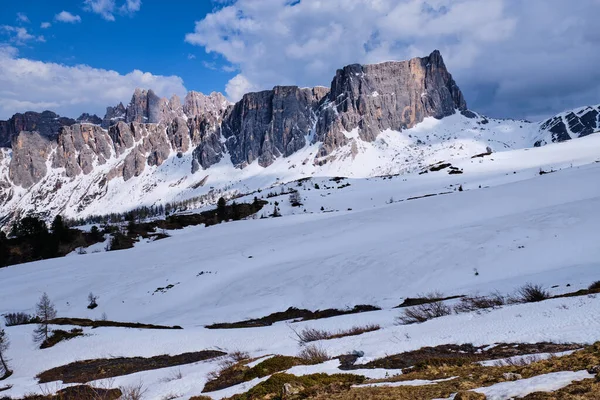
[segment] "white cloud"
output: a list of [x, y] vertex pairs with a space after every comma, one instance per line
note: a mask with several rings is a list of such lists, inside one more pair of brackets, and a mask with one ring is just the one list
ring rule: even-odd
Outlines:
[[71, 14], [70, 12], [64, 10], [59, 13], [55, 15], [55, 21], [67, 23], [77, 23], [81, 22], [81, 17], [78, 15]]
[[45, 29], [49, 28], [53, 25], [49, 22], [43, 22], [40, 24], [40, 28]]
[[196, 59], [196, 56], [193, 54], [189, 53], [187, 56], [188, 60], [191, 60]]
[[85, 9], [100, 15], [106, 20], [111, 21], [115, 20], [115, 14], [117, 11], [121, 14], [126, 15], [131, 15], [140, 10], [142, 4], [142, 0], [125, 0], [118, 8], [115, 0], [84, 0]]
[[4, 25], [0, 27], [0, 28], [5, 34], [9, 35], [11, 42], [17, 45], [24, 45], [30, 42], [36, 41], [41, 42], [45, 42], [45, 38], [42, 36], [36, 36], [29, 33], [26, 28]]
[[135, 88], [151, 88], [161, 96], [170, 96], [174, 94], [184, 97], [186, 90], [180, 77], [174, 76], [161, 76], [136, 70], [123, 74], [110, 70], [98, 69], [84, 65], [68, 66], [52, 63], [48, 63], [17, 57], [17, 50], [9, 46], [0, 47], [0, 119], [9, 118], [12, 114], [29, 110], [38, 111], [50, 109], [62, 115], [76, 117], [83, 112], [95, 113], [103, 117], [107, 106], [114, 105], [120, 102], [128, 103]]
[[228, 95], [233, 99], [237, 98], [241, 86], [263, 89], [279, 84], [294, 84], [302, 86], [327, 85], [339, 67], [353, 63], [372, 63], [387, 60], [399, 60], [428, 55], [434, 49], [440, 49], [449, 67], [474, 109], [494, 114], [519, 116], [534, 113], [553, 112], [587, 102], [597, 102], [600, 95], [600, 70], [596, 67], [600, 61], [600, 34], [594, 17], [600, 13], [600, 0], [580, 0], [573, 2], [558, 0], [347, 0], [310, 1], [268, 0], [233, 0], [218, 8], [196, 23], [194, 31], [186, 35], [186, 42], [204, 47], [207, 52], [219, 54], [241, 71], [228, 86]]
[[125, 4], [122, 5], [120, 9], [121, 13], [127, 13], [131, 14], [136, 12], [140, 10], [142, 4], [141, 0], [126, 0]]
[[17, 21], [25, 23], [29, 23], [30, 21], [26, 14], [19, 12], [17, 14]]
[[232, 99], [239, 100], [246, 93], [254, 91], [259, 90], [259, 87], [254, 84], [247, 79], [244, 75], [238, 74], [227, 83], [225, 90], [228, 96]]

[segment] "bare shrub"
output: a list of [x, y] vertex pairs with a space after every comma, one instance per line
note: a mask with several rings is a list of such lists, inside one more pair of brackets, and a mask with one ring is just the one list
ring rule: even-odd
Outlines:
[[43, 342], [47, 340], [51, 332], [50, 323], [52, 319], [56, 318], [57, 313], [53, 303], [45, 292], [44, 292], [39, 302], [36, 306], [36, 314], [39, 319], [38, 326], [34, 331], [34, 342], [39, 343]]
[[523, 286], [517, 290], [515, 294], [509, 298], [509, 303], [525, 303], [538, 302], [546, 300], [550, 298], [551, 296], [549, 292], [542, 287], [544, 286], [528, 283]]
[[452, 308], [444, 303], [443, 301], [436, 301], [434, 302], [422, 304], [411, 307], [405, 309], [402, 316], [398, 317], [398, 322], [405, 325], [424, 322], [431, 319], [449, 315], [452, 313]]
[[348, 336], [354, 336], [369, 332], [375, 331], [380, 329], [380, 326], [375, 324], [369, 324], [371, 325], [359, 326], [355, 326], [351, 328], [343, 330], [339, 330], [334, 332], [330, 332], [323, 330], [312, 328], [306, 328], [299, 332], [294, 331], [298, 338], [298, 342], [302, 344], [322, 340], [336, 339]]
[[36, 322], [36, 317], [22, 312], [18, 312], [16, 313], [9, 313], [4, 315], [5, 321], [5, 326], [13, 326], [29, 324], [29, 323]]
[[600, 290], [600, 281], [597, 281], [593, 283], [588, 287], [588, 290], [594, 291], [596, 290]]
[[302, 348], [302, 349], [297, 356], [308, 364], [319, 364], [329, 360], [330, 358], [326, 350], [319, 346], [312, 344]]
[[482, 310], [493, 309], [505, 305], [506, 301], [505, 297], [498, 292], [488, 296], [465, 297], [461, 298], [459, 303], [454, 306], [455, 313], [465, 313]]
[[238, 362], [249, 359], [250, 357], [249, 353], [244, 351], [238, 350], [232, 351], [234, 352], [229, 353], [229, 359], [230, 357], [233, 361]]
[[143, 383], [141, 381], [137, 384], [119, 388], [122, 393], [120, 400], [142, 400], [147, 390], [144, 387]]

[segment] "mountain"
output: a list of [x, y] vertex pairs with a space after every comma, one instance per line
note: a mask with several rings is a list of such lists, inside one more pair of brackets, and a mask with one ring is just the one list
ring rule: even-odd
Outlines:
[[151, 90], [136, 89], [129, 104], [109, 107], [103, 119], [83, 114], [77, 121], [63, 118], [51, 112], [18, 114], [8, 121], [0, 122], [0, 137], [4, 146], [0, 151], [0, 221], [8, 221], [27, 212], [35, 212], [49, 218], [59, 213], [69, 217], [104, 214], [109, 210], [123, 212], [138, 206], [194, 199], [196, 207], [214, 201], [216, 192], [227, 197], [269, 186], [278, 181], [288, 181], [309, 176], [347, 176], [358, 177], [417, 172], [437, 162], [470, 157], [485, 152], [537, 146], [583, 136], [599, 129], [597, 106], [562, 114], [542, 123], [490, 119], [469, 110], [460, 89], [448, 71], [439, 52], [435, 51], [427, 57], [369, 65], [350, 65], [338, 70], [329, 87], [301, 88], [293, 86], [278, 86], [270, 90], [246, 94], [238, 103], [230, 104], [220, 92], [207, 95], [190, 91], [182, 101], [176, 95], [169, 99], [159, 97]]

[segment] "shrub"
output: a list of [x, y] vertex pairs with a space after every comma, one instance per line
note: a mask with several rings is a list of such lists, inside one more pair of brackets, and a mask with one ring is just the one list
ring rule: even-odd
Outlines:
[[369, 332], [375, 331], [380, 329], [380, 325], [372, 324], [371, 325], [359, 326], [355, 326], [349, 329], [330, 332], [313, 328], [306, 328], [299, 332], [293, 331], [297, 335], [299, 343], [303, 344], [315, 341], [324, 340], [335, 339], [350, 336], [354, 336]]
[[497, 292], [489, 296], [468, 297], [464, 297], [460, 299], [460, 303], [454, 306], [454, 311], [457, 313], [464, 313], [476, 311], [483, 310], [491, 309], [499, 307], [506, 303], [506, 298]]
[[319, 364], [329, 360], [330, 358], [326, 350], [319, 346], [314, 345], [309, 345], [305, 347], [299, 352], [298, 357], [304, 361], [308, 364]]
[[592, 291], [599, 290], [600, 290], [600, 281], [597, 281], [593, 283], [587, 288]]
[[436, 302], [422, 304], [405, 309], [402, 315], [397, 319], [400, 323], [405, 325], [424, 322], [431, 319], [452, 314], [452, 308], [441, 301]]
[[509, 300], [510, 303], [523, 303], [538, 302], [546, 300], [551, 297], [550, 293], [546, 290], [540, 285], [536, 285], [531, 283], [527, 283], [516, 291], [515, 295], [512, 296]]
[[230, 353], [229, 356], [233, 361], [238, 362], [250, 359], [250, 357], [249, 353], [244, 351], [238, 350], [237, 350]]
[[5, 326], [12, 326], [23, 325], [31, 323], [35, 323], [38, 322], [37, 317], [21, 312], [15, 313], [9, 313], [4, 315], [5, 321]]
[[122, 394], [119, 400], [141, 400], [146, 392], [142, 382], [140, 382], [137, 384], [125, 387], [120, 387]]

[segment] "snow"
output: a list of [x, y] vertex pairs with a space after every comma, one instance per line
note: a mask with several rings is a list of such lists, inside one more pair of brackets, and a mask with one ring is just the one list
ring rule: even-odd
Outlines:
[[[446, 151], [462, 155], [451, 162], [464, 173], [451, 176], [445, 171], [380, 178], [371, 177], [385, 162], [377, 163], [374, 154], [389, 156], [388, 150], [427, 136], [440, 127], [439, 121], [427, 120], [424, 126], [400, 133], [388, 131], [373, 143], [360, 143], [365, 149], [354, 158], [319, 167], [298, 163], [316, 150], [310, 145], [289, 159], [277, 159], [271, 170], [252, 165], [239, 172], [246, 179], [228, 183], [230, 189], [243, 191], [244, 185], [273, 188], [244, 197], [240, 201], [262, 196], [271, 203], [263, 211], [269, 213], [277, 200], [284, 217], [230, 222], [207, 228], [200, 226], [169, 232], [171, 237], [123, 251], [92, 253], [1, 268], [0, 314], [19, 311], [32, 313], [39, 296], [46, 291], [57, 307], [59, 315], [95, 319], [106, 313], [109, 320], [183, 326], [184, 330], [149, 330], [114, 328], [83, 329], [86, 335], [40, 351], [31, 341], [33, 326], [6, 327], [12, 344], [7, 354], [15, 374], [2, 383], [14, 385], [5, 395], [17, 397], [40, 389], [34, 376], [45, 370], [77, 360], [110, 357], [145, 357], [211, 349], [247, 351], [254, 359], [276, 354], [297, 355], [300, 349], [292, 329], [315, 328], [335, 331], [359, 325], [380, 324], [381, 330], [317, 343], [333, 356], [358, 351], [365, 352], [359, 363], [410, 350], [450, 343], [484, 346], [504, 342], [533, 343], [543, 341], [589, 343], [600, 340], [600, 297], [588, 296], [554, 299], [538, 303], [507, 306], [490, 312], [452, 315], [415, 325], [396, 325], [400, 310], [394, 308], [405, 298], [436, 290], [448, 295], [510, 293], [528, 281], [552, 288], [553, 294], [578, 290], [599, 279], [600, 259], [597, 231], [600, 221], [600, 154], [600, 134], [539, 148], [499, 151], [483, 158], [471, 159], [472, 154], [485, 151], [486, 145], [456, 134], [464, 149], [443, 147], [435, 152], [414, 155], [426, 167]], [[217, 369], [221, 359], [117, 377], [112, 387], [143, 382], [150, 400], [174, 393], [184, 399], [200, 394], [210, 372]], [[260, 328], [209, 330], [204, 325], [260, 317], [295, 306], [312, 310], [349, 307], [366, 303], [383, 308], [379, 311], [297, 323], [283, 322]], [[487, 397], [526, 390], [524, 386], [551, 388], [550, 383], [584, 378], [582, 371], [480, 389], [494, 391]], [[313, 372], [339, 373], [337, 360], [314, 366], [294, 367], [288, 372], [300, 375]], [[163, 174], [166, 182], [181, 178], [174, 158], [147, 177]], [[267, 198], [267, 193], [299, 189], [304, 206], [290, 207], [287, 195]], [[208, 186], [232, 177], [226, 159], [212, 171]], [[215, 399], [246, 391], [260, 379], [210, 394]], [[401, 371], [361, 370], [352, 372], [385, 379]], [[343, 165], [354, 178], [335, 182], [330, 179]], [[98, 295], [98, 309], [87, 310], [87, 293]], [[311, 173], [310, 181], [283, 183]], [[510, 143], [525, 142], [524, 136], [513, 135]], [[123, 186], [122, 199], [136, 197]], [[449, 193], [432, 197], [407, 199], [434, 193]], [[175, 286], [164, 293], [155, 290], [170, 284]], [[61, 389], [62, 383], [50, 383], [52, 390]], [[540, 176], [540, 168], [557, 172]], [[393, 168], [404, 169], [403, 157]], [[172, 379], [181, 370], [182, 379]], [[164, 186], [157, 191], [170, 193]]]
[[585, 371], [572, 372], [570, 371], [552, 373], [536, 376], [528, 379], [524, 379], [511, 382], [504, 382], [493, 385], [489, 387], [474, 389], [473, 391], [485, 394], [488, 400], [502, 400], [519, 397], [522, 397], [535, 392], [550, 392], [558, 390], [576, 381], [592, 378], [595, 376]]

